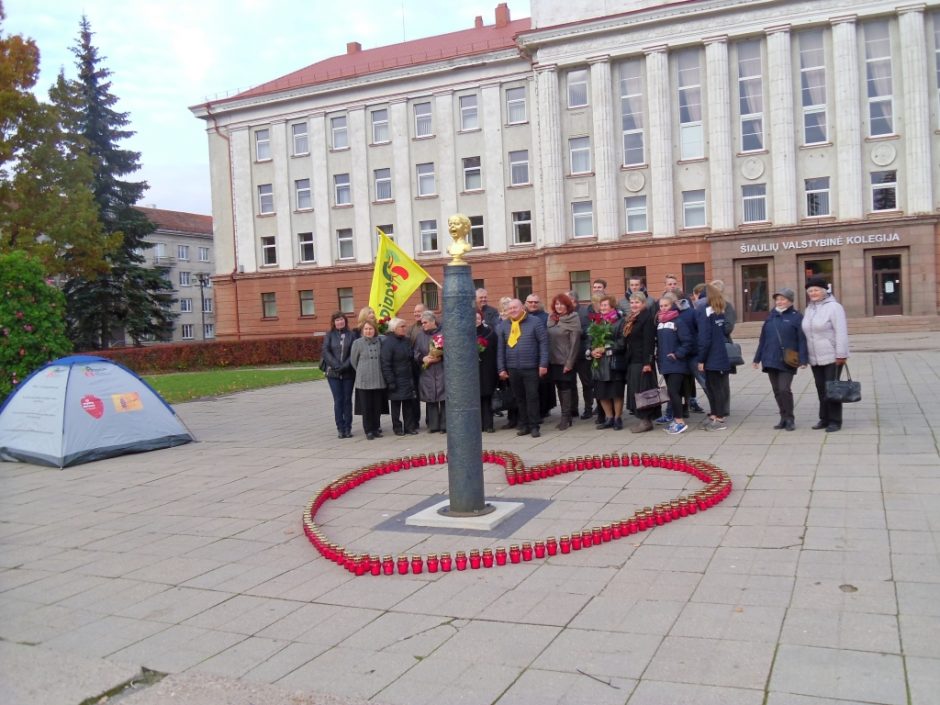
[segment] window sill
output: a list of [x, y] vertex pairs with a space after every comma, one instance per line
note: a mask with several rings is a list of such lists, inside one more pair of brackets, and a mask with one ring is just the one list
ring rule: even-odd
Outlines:
[[439, 198], [438, 194], [430, 194], [414, 196], [416, 201], [423, 200], [434, 200]]
[[566, 174], [565, 179], [575, 179], [591, 177], [595, 176], [595, 171], [587, 171], [585, 172], [574, 172]]
[[458, 130], [456, 134], [468, 134], [472, 133], [481, 132], [483, 128], [479, 127], [467, 128]]
[[338, 153], [343, 152], [350, 151], [350, 147], [348, 146], [344, 146], [346, 147], [331, 147], [329, 150], [330, 153]]
[[391, 204], [395, 203], [395, 198], [390, 198], [388, 199], [381, 199], [373, 200], [371, 204], [375, 205]]
[[299, 208], [294, 210], [294, 213], [299, 213], [297, 214], [306, 213], [310, 213], [314, 211], [314, 207], [307, 207], [303, 208]]
[[371, 147], [376, 147], [383, 146], [391, 144], [391, 140], [384, 140], [386, 141], [376, 142], [372, 142], [368, 145]]
[[485, 189], [481, 188], [476, 189], [469, 189], [461, 191], [459, 195], [472, 195], [485, 193]]
[[311, 156], [309, 151], [307, 152], [293, 154], [292, 153], [291, 158], [298, 158], [307, 157]]
[[799, 148], [801, 150], [807, 150], [819, 148], [832, 147], [833, 143], [831, 141], [822, 142], [805, 144], [800, 145]]
[[772, 222], [768, 220], [763, 220], [761, 221], [754, 221], [744, 222], [740, 223], [740, 227], [747, 230], [752, 230], [765, 229], [771, 226]]
[[868, 136], [864, 138], [864, 142], [869, 143], [883, 141], [899, 140], [901, 135], [894, 133], [891, 134], [872, 136]]
[[345, 258], [337, 258], [336, 263], [339, 264], [347, 264], [345, 263], [355, 264], [355, 257], [349, 257]]
[[312, 260], [308, 261], [303, 261], [295, 263], [296, 268], [297, 267], [302, 267], [300, 268], [316, 265], [316, 260]]
[[526, 183], [522, 184], [511, 184], [506, 188], [511, 189], [521, 189], [532, 188], [533, 184], [531, 183]]
[[264, 213], [258, 213], [257, 212], [256, 217], [261, 218], [269, 218], [274, 217], [276, 216], [276, 212], [266, 212]]
[[420, 141], [433, 139], [437, 136], [434, 134], [427, 135], [417, 135], [412, 138], [412, 141]]
[[273, 161], [273, 158], [269, 157], [268, 158], [260, 159], [255, 158], [255, 163], [258, 164], [269, 163]]
[[535, 247], [535, 242], [529, 242], [527, 243], [513, 243], [509, 246], [512, 248], [531, 248]]
[[690, 227], [683, 227], [678, 229], [683, 235], [687, 235], [706, 234], [711, 232], [711, 228], [708, 226], [694, 226]]
[[307, 320], [316, 319], [318, 315], [314, 314], [300, 314], [298, 317], [299, 320]]
[[530, 124], [529, 123], [528, 119], [524, 121], [514, 122], [504, 123], [504, 127], [513, 127], [518, 126]]
[[583, 110], [589, 107], [590, 103], [584, 103], [586, 104], [572, 105], [567, 105], [567, 110]]
[[262, 316], [261, 320], [264, 321], [275, 321], [279, 320], [278, 316], [273, 316], [269, 317], [265, 316]]
[[650, 168], [649, 167], [649, 164], [646, 162], [639, 164], [629, 164], [631, 165], [621, 164], [620, 167], [620, 171], [636, 171]]
[[837, 218], [830, 214], [825, 215], [815, 216], [804, 216], [799, 222], [806, 224], [814, 224], [836, 222]]
[[278, 266], [277, 263], [267, 263], [265, 264], [259, 265], [259, 270], [264, 269], [277, 269]]
[[422, 251], [418, 253], [418, 257], [427, 258], [435, 257], [440, 256], [440, 250], [434, 250], [432, 251]]
[[872, 219], [879, 219], [895, 217], [904, 212], [900, 209], [896, 208], [894, 209], [888, 209], [869, 212], [865, 217]]
[[335, 210], [353, 209], [353, 204], [351, 203], [347, 203], [349, 204], [336, 204], [331, 207]]
[[625, 233], [625, 237], [650, 237], [652, 233], [648, 229], [643, 231], [629, 231]]
[[680, 165], [689, 164], [708, 162], [708, 158], [704, 156], [699, 156], [701, 157], [697, 157], [682, 159], [678, 160], [676, 163]]
[[736, 157], [747, 157], [765, 155], [769, 154], [769, 149], [755, 149], [757, 150], [740, 151], [736, 152]]

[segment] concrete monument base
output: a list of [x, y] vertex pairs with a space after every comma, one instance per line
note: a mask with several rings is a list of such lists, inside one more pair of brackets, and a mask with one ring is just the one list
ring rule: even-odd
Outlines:
[[438, 510], [450, 506], [450, 500], [444, 500], [407, 517], [404, 523], [409, 526], [415, 526], [454, 529], [463, 529], [479, 531], [490, 531], [523, 508], [524, 504], [520, 502], [502, 502], [498, 501], [486, 502], [494, 507], [494, 511], [480, 516], [464, 517], [442, 516]]

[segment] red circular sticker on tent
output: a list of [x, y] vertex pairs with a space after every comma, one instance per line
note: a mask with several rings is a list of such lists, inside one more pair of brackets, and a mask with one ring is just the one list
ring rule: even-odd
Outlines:
[[102, 417], [104, 410], [104, 406], [101, 399], [93, 395], [86, 395], [80, 400], [81, 408], [94, 418], [98, 419]]

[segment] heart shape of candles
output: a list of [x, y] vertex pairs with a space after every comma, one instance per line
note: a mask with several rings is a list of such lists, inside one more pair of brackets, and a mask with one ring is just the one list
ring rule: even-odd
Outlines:
[[701, 490], [651, 507], [646, 507], [621, 520], [543, 540], [497, 547], [441, 554], [386, 556], [353, 552], [329, 540], [314, 520], [317, 512], [327, 502], [336, 499], [367, 481], [379, 476], [448, 462], [445, 452], [422, 454], [373, 463], [342, 475], [324, 487], [312, 499], [303, 514], [303, 526], [306, 536], [322, 555], [357, 575], [380, 575], [433, 573], [496, 567], [564, 554], [610, 542], [706, 510], [723, 500], [732, 490], [732, 481], [725, 471], [706, 461], [664, 454], [630, 453], [569, 458], [527, 467], [516, 453], [497, 450], [483, 450], [482, 462], [504, 466], [506, 481], [511, 485], [523, 484], [566, 473], [625, 467], [661, 468], [690, 474], [706, 484]]

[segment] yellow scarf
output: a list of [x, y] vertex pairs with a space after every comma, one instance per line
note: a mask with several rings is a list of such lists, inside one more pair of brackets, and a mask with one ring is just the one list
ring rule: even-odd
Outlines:
[[522, 316], [517, 320], [510, 319], [511, 321], [511, 328], [507, 343], [510, 348], [514, 348], [521, 336], [521, 323], [526, 317], [527, 313], [524, 311]]

